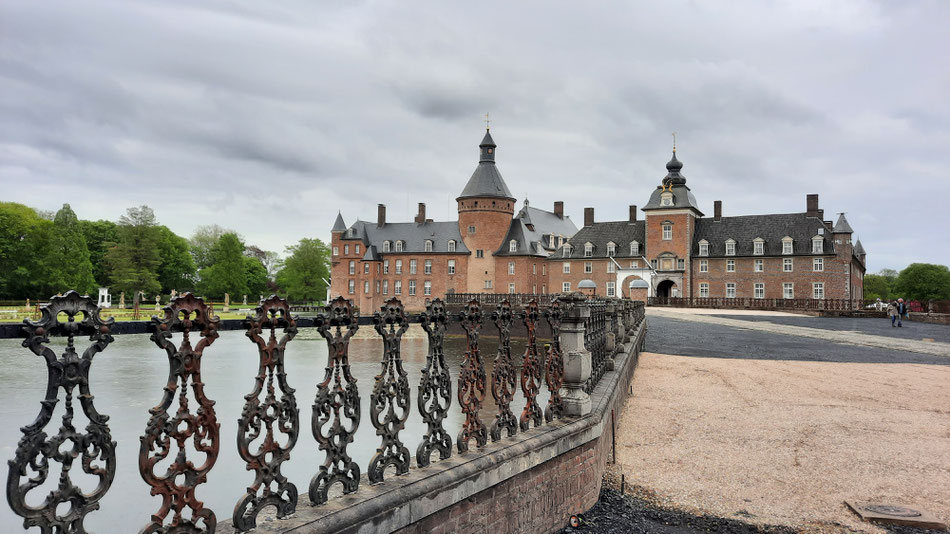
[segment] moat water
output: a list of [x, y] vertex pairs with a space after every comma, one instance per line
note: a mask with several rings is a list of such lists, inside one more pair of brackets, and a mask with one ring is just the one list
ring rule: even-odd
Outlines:
[[[168, 374], [168, 362], [164, 352], [144, 335], [117, 335], [114, 342], [94, 359], [90, 374], [91, 389], [98, 412], [108, 415], [112, 437], [117, 443], [117, 475], [99, 510], [88, 514], [86, 528], [99, 534], [115, 532], [137, 532], [161, 506], [161, 497], [152, 497], [138, 470], [139, 437], [143, 434], [149, 415], [147, 410], [159, 403]], [[220, 455], [205, 484], [199, 485], [196, 496], [215, 512], [219, 522], [230, 519], [234, 506], [254, 477], [238, 455], [236, 447], [237, 421], [244, 404], [244, 395], [252, 390], [258, 363], [257, 349], [241, 331], [226, 331], [205, 351], [201, 366], [206, 395], [213, 401], [220, 427]], [[301, 329], [301, 335], [287, 346], [285, 362], [289, 385], [294, 388], [301, 419], [300, 437], [282, 471], [304, 496], [312, 479], [324, 457], [312, 435], [310, 424], [316, 385], [323, 379], [328, 347], [313, 329]], [[18, 429], [34, 421], [46, 391], [47, 373], [44, 360], [21, 346], [21, 340], [0, 339], [0, 459], [12, 459], [22, 432]], [[352, 339], [349, 360], [361, 394], [361, 423], [349, 451], [364, 475], [380, 441], [369, 418], [369, 398], [382, 354], [382, 342], [377, 339]], [[403, 339], [402, 360], [410, 381], [412, 412], [400, 437], [413, 455], [426, 428], [416, 407], [417, 388], [428, 349], [427, 339]], [[453, 397], [445, 427], [454, 438], [463, 418], [456, 397], [458, 367], [465, 348], [464, 337], [446, 338], [445, 353], [453, 380]], [[479, 345], [489, 378], [498, 344], [495, 328], [485, 327]], [[23, 521], [4, 503], [0, 508], [0, 532], [19, 532]], [[36, 506], [55, 485], [59, 470], [52, 470], [46, 485], [33, 490], [28, 503]], [[45, 432], [50, 435], [57, 433], [63, 412], [62, 391], [59, 404]], [[494, 408], [489, 389], [480, 418], [489, 426], [493, 419]], [[525, 340], [513, 339], [512, 352], [515, 365], [520, 366]], [[525, 403], [519, 386], [512, 408], [517, 418]], [[74, 423], [79, 430], [88, 423], [76, 402], [77, 415]], [[92, 478], [75, 477], [86, 491], [93, 490]], [[544, 385], [538, 400], [543, 408], [548, 398]], [[71, 473], [82, 472], [77, 463]]]

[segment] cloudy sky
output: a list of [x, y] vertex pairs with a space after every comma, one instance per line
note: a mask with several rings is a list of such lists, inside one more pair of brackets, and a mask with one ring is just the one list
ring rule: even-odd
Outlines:
[[338, 208], [347, 220], [375, 218], [377, 202], [388, 204], [390, 220], [411, 220], [417, 202], [427, 202], [430, 218], [454, 219], [452, 203], [475, 167], [484, 114], [490, 111], [499, 167], [515, 197], [548, 209], [558, 199], [577, 223], [585, 206], [595, 206], [597, 220], [625, 219], [628, 204], [643, 205], [664, 174], [674, 130], [688, 183], [706, 213], [721, 198], [725, 215], [804, 211], [806, 193], [818, 193], [827, 218], [844, 211], [868, 252], [869, 272], [919, 261], [948, 264], [950, 144], [950, 38], [949, 2], [792, 1], [666, 2], [313, 2], [50, 2], [0, 1], [0, 198], [52, 211], [68, 201], [82, 218], [116, 220], [128, 206], [148, 204], [173, 231], [189, 237], [196, 226], [215, 223], [237, 230], [252, 244], [278, 251], [304, 237], [327, 238]]

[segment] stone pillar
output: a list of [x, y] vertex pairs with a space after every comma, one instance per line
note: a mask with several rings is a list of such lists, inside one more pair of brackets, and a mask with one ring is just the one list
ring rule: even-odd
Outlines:
[[611, 371], [615, 369], [614, 357], [619, 340], [614, 325], [614, 318], [617, 311], [617, 306], [615, 301], [608, 301], [606, 305], [606, 317], [607, 323], [606, 344], [607, 357], [606, 364], [606, 370]]
[[590, 378], [592, 369], [592, 355], [585, 347], [584, 340], [585, 322], [590, 316], [590, 310], [582, 293], [572, 293], [561, 297], [561, 305], [564, 312], [562, 319], [560, 335], [560, 346], [562, 351], [564, 367], [564, 381], [562, 397], [565, 416], [581, 416], [589, 414], [592, 408], [590, 396], [583, 390], [586, 381]]
[[229, 294], [225, 292], [224, 298], [224, 302], [222, 312], [225, 313], [229, 312], [230, 298]]
[[119, 309], [125, 309], [125, 299], [124, 292], [120, 292], [119, 307]]

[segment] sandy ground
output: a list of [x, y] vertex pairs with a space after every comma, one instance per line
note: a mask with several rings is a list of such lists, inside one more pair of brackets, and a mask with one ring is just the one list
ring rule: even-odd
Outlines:
[[628, 481], [659, 493], [668, 504], [692, 510], [756, 522], [792, 526], [815, 532], [838, 531], [841, 525], [866, 532], [884, 531], [862, 521], [843, 504], [850, 499], [919, 505], [950, 522], [950, 366], [913, 364], [882, 364], [752, 360], [690, 357], [643, 353], [634, 383], [634, 395], [630, 398], [618, 425], [617, 460]]

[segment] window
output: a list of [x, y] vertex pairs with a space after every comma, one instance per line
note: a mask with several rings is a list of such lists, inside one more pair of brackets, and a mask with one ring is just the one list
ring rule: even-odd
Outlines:
[[725, 242], [725, 254], [728, 255], [735, 255], [736, 252], [735, 247], [735, 241], [731, 239], [730, 239]]
[[607, 283], [606, 281], [606, 296], [611, 297], [615, 297], [616, 295], [616, 282], [612, 281], [608, 281]]
[[708, 260], [704, 259], [703, 258], [700, 262], [699, 267], [699, 271], [704, 273], [709, 271], [708, 270]]
[[788, 299], [794, 299], [794, 294], [793, 283], [785, 282], [787, 283], [783, 283], [783, 298]]
[[356, 245], [355, 246], [355, 254], [359, 255], [360, 253], [360, 245], [358, 244]]
[[339, 247], [335, 246], [333, 248], [333, 254], [334, 256], [338, 256], [339, 254]]
[[563, 282], [562, 285], [562, 292], [570, 292], [571, 290], [571, 283], [569, 282]]
[[640, 254], [639, 247], [639, 243], [636, 241], [632, 241], [630, 244], [630, 255], [633, 256], [637, 256]]
[[571, 272], [570, 269], [571, 265], [570, 262], [564, 262], [562, 266], [562, 269], [564, 274], [568, 274]]
[[699, 242], [699, 255], [702, 256], [708, 256], [709, 254], [709, 246], [707, 240], [703, 240]]
[[823, 238], [816, 236], [812, 242], [812, 252], [818, 254], [823, 253]]
[[588, 274], [593, 272], [592, 271], [592, 262], [588, 261], [584, 262], [584, 273]]
[[662, 240], [672, 240], [672, 224], [668, 223], [662, 224]]
[[594, 246], [590, 243], [586, 243], [584, 247], [584, 257], [592, 257], [593, 247]]
[[537, 294], [537, 285], [532, 285], [532, 294]]
[[432, 261], [431, 259], [428, 259], [424, 260], [424, 274], [432, 274]]
[[545, 276], [546, 274], [546, 265], [544, 264], [542, 264], [542, 276]]
[[655, 258], [650, 260], [651, 265], [654, 270], [657, 268], [657, 258], [656, 260]]
[[560, 235], [558, 237], [558, 247], [562, 246], [563, 243], [564, 245], [564, 237]]
[[368, 263], [364, 263], [364, 274], [369, 274], [370, 268], [370, 264]]
[[607, 256], [612, 257], [615, 255], [616, 249], [616, 245], [612, 242], [608, 242], [607, 246], [606, 247], [606, 252]]
[[616, 264], [612, 261], [608, 261], [607, 264], [607, 272], [610, 273], [615, 273], [616, 271]]
[[484, 288], [487, 289], [491, 289], [492, 287], [492, 281], [490, 280], [485, 280], [484, 283]]
[[823, 271], [823, 258], [814, 258], [813, 261], [813, 271], [817, 272], [822, 271]]
[[427, 252], [432, 252], [433, 248], [433, 241], [431, 240], [426, 240], [424, 244], [424, 251]]
[[482, 258], [484, 257], [484, 253], [482, 249], [477, 249], [476, 252], [476, 258]]
[[754, 271], [757, 272], [763, 272], [764, 270], [764, 260], [760, 259], [755, 259], [754, 262]]
[[631, 260], [630, 263], [630, 268], [638, 268], [639, 264], [640, 263], [636, 260]]
[[376, 282], [376, 293], [379, 294], [380, 292], [380, 285], [381, 283], [378, 279]]
[[551, 234], [549, 237], [549, 248], [555, 248], [555, 238], [554, 234]]
[[727, 260], [726, 269], [727, 272], [735, 272], [735, 260]]
[[397, 295], [401, 295], [402, 293], [402, 281], [397, 279], [394, 283], [394, 294]]
[[785, 258], [783, 261], [783, 272], [792, 272], [793, 270], [793, 259], [791, 258]]
[[388, 295], [389, 289], [389, 281], [385, 279], [382, 283], [382, 294], [384, 295]]
[[731, 282], [730, 283], [726, 283], [726, 298], [736, 298], [736, 284]]
[[469, 227], [468, 225], [468, 232], [469, 234], [473, 234], [476, 233], [476, 228], [474, 225], [470, 225]]
[[793, 254], [793, 240], [789, 237], [785, 237], [782, 241], [782, 254]]
[[395, 259], [395, 273], [398, 274], [402, 274], [402, 270], [403, 262], [401, 259], [397, 259], [396, 261]]
[[349, 255], [350, 250], [350, 246], [347, 244], [345, 245], [344, 246], [344, 253], [345, 255]]
[[398, 239], [395, 243], [395, 252], [403, 252], [404, 248], [404, 242]]
[[432, 285], [431, 281], [427, 280], [425, 281], [424, 282], [424, 295], [427, 296], [431, 295]]
[[410, 274], [416, 274], [417, 272], [417, 260], [415, 259], [411, 259], [409, 263], [410, 267]]
[[508, 293], [510, 294], [514, 294], [515, 292], [515, 284], [513, 283], [509, 283], [508, 286]]
[[414, 280], [409, 280], [408, 285], [408, 295], [413, 297], [416, 293], [416, 281]]
[[391, 243], [388, 240], [383, 242], [383, 252], [390, 252]]
[[562, 255], [563, 257], [567, 257], [571, 255], [572, 249], [570, 245], [564, 245], [563, 249], [562, 250]]
[[819, 227], [817, 231], [818, 236], [819, 235], [823, 235], [824, 228], [820, 227]]
[[349, 260], [349, 274], [351, 274], [351, 275], [355, 274], [355, 261], [351, 260], [350, 262]]
[[453, 275], [455, 274], [456, 266], [456, 260], [448, 260], [447, 270], [448, 274]]
[[814, 282], [813, 285], [813, 299], [824, 299], [824, 293], [823, 282]]
[[348, 293], [350, 294], [354, 294], [355, 292], [355, 281], [353, 280], [349, 280], [348, 283]]
[[754, 240], [754, 248], [753, 255], [764, 255], [764, 242], [761, 238]]
[[532, 264], [532, 274], [536, 275], [537, 273], [537, 264]]
[[511, 275], [515, 274], [515, 263], [513, 262], [509, 262], [508, 265], [508, 274]]
[[709, 284], [704, 282], [699, 284], [699, 296], [702, 298], [707, 298], [709, 295]]
[[369, 281], [364, 281], [364, 294], [369, 294], [370, 290], [370, 285]]
[[765, 295], [765, 288], [764, 283], [754, 283], [754, 298], [759, 299], [764, 299]]
[[509, 252], [517, 252], [517, 240], [512, 239], [509, 243]]
[[681, 258], [677, 258], [677, 269], [681, 270], [685, 270], [685, 259]]
[[447, 251], [450, 252], [456, 252], [456, 241], [452, 240], [449, 240], [447, 244]]

